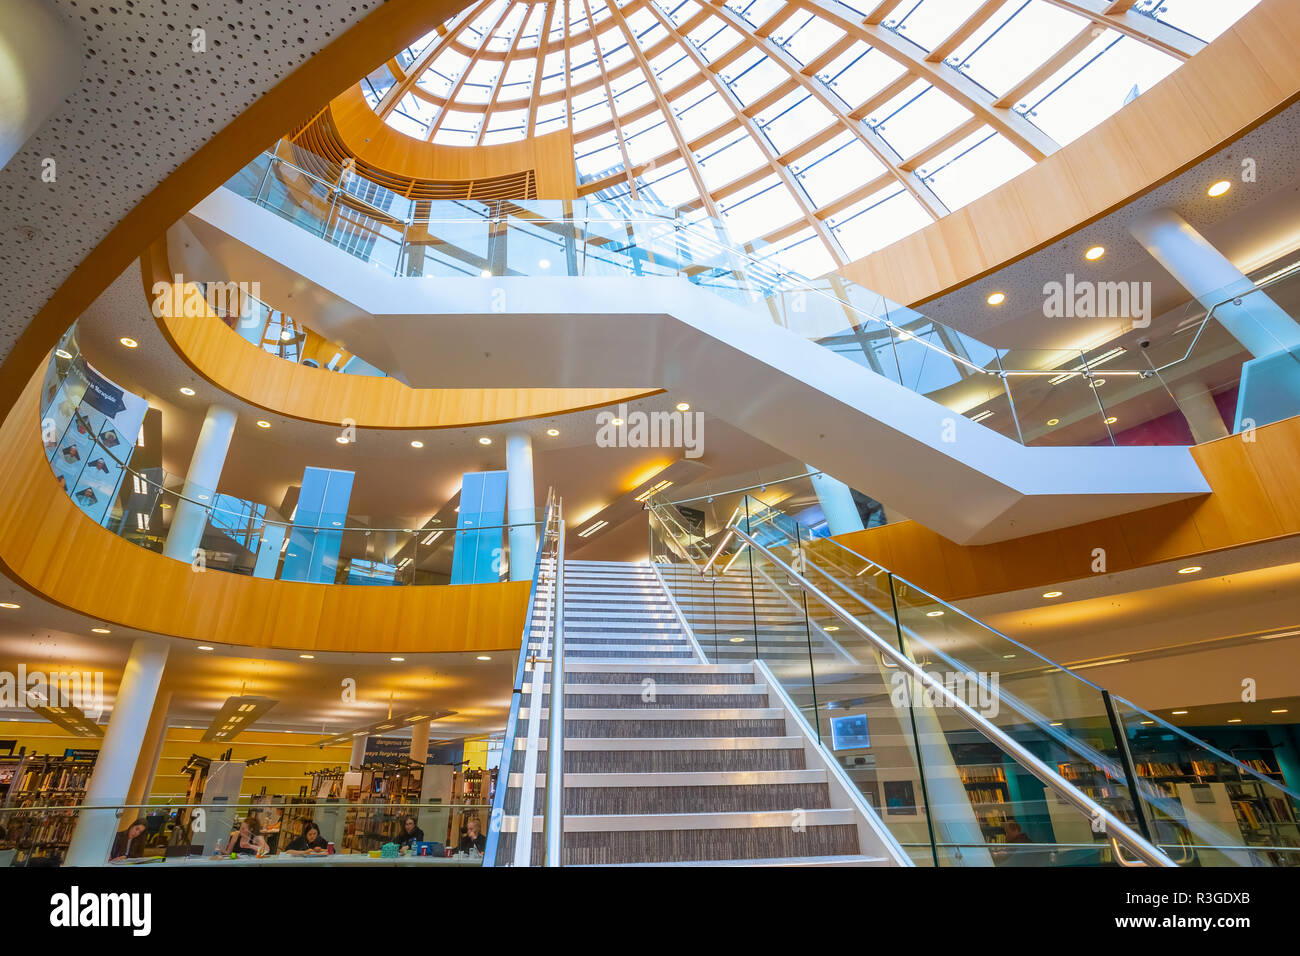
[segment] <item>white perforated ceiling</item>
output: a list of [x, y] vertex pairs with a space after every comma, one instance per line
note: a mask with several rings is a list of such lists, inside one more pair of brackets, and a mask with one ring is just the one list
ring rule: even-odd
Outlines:
[[[382, 0], [98, 0], [48, 0], [80, 37], [81, 61], [66, 65], [81, 74], [75, 91], [0, 173], [0, 273], [5, 279], [6, 307], [0, 314], [0, 358], [7, 356], [17, 336], [80, 262], [134, 206], [216, 133], [320, 49], [381, 5]], [[55, 182], [42, 181], [42, 162], [54, 159]], [[195, 29], [203, 29], [203, 52], [195, 51]], [[247, 143], [249, 155], [266, 144]], [[341, 89], [357, 77], [339, 77]]]

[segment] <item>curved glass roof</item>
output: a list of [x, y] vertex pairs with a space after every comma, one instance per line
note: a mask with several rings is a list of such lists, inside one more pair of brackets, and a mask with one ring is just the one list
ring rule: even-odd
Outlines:
[[572, 129], [580, 193], [602, 199], [651, 202], [722, 219], [734, 239], [779, 251], [787, 268], [817, 275], [888, 244], [981, 196], [1086, 131], [1163, 78], [1249, 10], [1256, 0], [855, 0], [479, 0], [363, 80], [363, 91], [371, 105], [395, 130], [440, 144], [474, 147]]

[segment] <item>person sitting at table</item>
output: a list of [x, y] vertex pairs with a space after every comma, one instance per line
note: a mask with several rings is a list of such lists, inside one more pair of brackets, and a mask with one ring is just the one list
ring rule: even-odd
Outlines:
[[408, 847], [414, 850], [414, 844], [424, 842], [424, 835], [422, 829], [418, 827], [415, 818], [408, 814], [403, 819], [399, 833], [395, 840], [399, 847]]
[[225, 851], [226, 853], [242, 855], [257, 855], [259, 850], [266, 852], [270, 849], [265, 840], [260, 834], [260, 826], [256, 818], [251, 815], [240, 821], [238, 831], [232, 835]]
[[480, 831], [480, 824], [477, 817], [471, 817], [465, 823], [465, 831], [457, 848], [457, 853], [465, 853], [474, 852], [483, 853], [486, 845], [486, 838]]
[[144, 856], [144, 848], [147, 826], [145, 819], [140, 817], [130, 824], [127, 829], [116, 835], [109, 857], [111, 862], [132, 858], [140, 858]]
[[321, 837], [319, 827], [312, 821], [308, 821], [303, 833], [291, 842], [285, 852], [292, 856], [306, 856], [323, 854], [328, 852], [328, 842]]

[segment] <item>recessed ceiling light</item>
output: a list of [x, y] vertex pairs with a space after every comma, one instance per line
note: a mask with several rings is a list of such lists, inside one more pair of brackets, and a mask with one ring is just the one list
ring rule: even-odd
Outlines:
[[1110, 416], [1105, 419], [1105, 424], [1111, 425], [1117, 423], [1118, 419], [1114, 416]]
[[822, 629], [827, 632], [831, 632], [838, 631], [839, 628], [838, 625], [833, 625], [828, 625]]
[[1002, 659], [1013, 659], [1017, 656], [1014, 654], [1004, 654]]
[[196, 394], [194, 389], [186, 386], [180, 388], [180, 392], [184, 395], [189, 396], [193, 396]]
[[1051, 721], [1050, 726], [1058, 727], [1063, 725], [1062, 722], [1052, 722]]
[[418, 449], [424, 447], [424, 443], [419, 440], [412, 440], [410, 443], [410, 447]]
[[1242, 722], [1240, 718], [1232, 718], [1227, 720], [1227, 723], [1238, 723]]
[[290, 341], [293, 337], [293, 331], [286, 329], [281, 332], [280, 336], [280, 340], [285, 342]]
[[344, 445], [349, 444], [349, 440], [346, 435], [341, 435], [336, 437], [336, 443], [342, 444]]
[[1060, 420], [1056, 418], [1048, 420], [1046, 424], [1050, 427], [1055, 426], [1059, 424]]
[[1059, 590], [1051, 590], [1053, 591], [1044, 592], [1042, 595], [1043, 598], [1056, 598], [1062, 596], [1063, 592]]
[[934, 610], [926, 613], [926, 617], [938, 617], [944, 615], [944, 611], [940, 610]]
[[1231, 181], [1225, 179], [1217, 182], [1210, 186], [1206, 193], [1212, 198], [1218, 198], [1229, 192], [1232, 187]]
[[546, 432], [547, 435], [551, 437], [555, 437], [560, 434], [559, 430], [555, 428], [549, 428]]
[[138, 347], [138, 342], [132, 338], [128, 337], [122, 337], [119, 341], [125, 347], [133, 349]]
[[490, 661], [491, 657], [487, 655], [479, 655], [476, 659], [480, 661]]
[[63, 349], [55, 349], [55, 355], [59, 358], [69, 360], [72, 358], [72, 354]]
[[396, 662], [404, 662], [406, 658], [399, 656], [392, 656], [389, 661]]
[[1098, 245], [1087, 250], [1084, 257], [1089, 261], [1097, 261], [1105, 255], [1105, 247]]
[[0, 602], [0, 608], [9, 609], [19, 609], [20, 605], [16, 603], [10, 602]]
[[271, 427], [271, 422], [263, 420], [258, 420], [256, 423], [257, 427], [261, 428], [266, 429]]
[[734, 643], [741, 643], [745, 641], [745, 637], [733, 637], [729, 639], [729, 642]]
[[1178, 570], [1177, 573], [1181, 575], [1187, 575], [1199, 572], [1204, 569], [1200, 566], [1188, 566]]
[[314, 659], [314, 655], [310, 654], [302, 654], [298, 655], [300, 659], [309, 660]]
[[198, 645], [196, 650], [208, 652], [214, 650], [213, 646], [207, 645]]
[[492, 271], [485, 269], [480, 272], [480, 276], [483, 278], [488, 278], [492, 276]]
[[1143, 725], [1152, 725], [1156, 722], [1152, 720], [1144, 720], [1140, 722]]
[[1288, 713], [1288, 708], [1279, 708], [1277, 709], [1272, 709], [1270, 712], [1274, 714], [1283, 714]]
[[492, 441], [491, 437], [483, 436], [478, 439], [479, 444], [484, 445], [490, 445]]
[[1175, 710], [1171, 712], [1174, 715], [1184, 715], [1188, 714], [1188, 710]]
[[1098, 388], [1106, 383], [1106, 380], [1102, 378], [1097, 378], [1089, 381], [1089, 386], [1094, 389]]
[[991, 306], [999, 306], [1004, 303], [1006, 299], [1006, 295], [1001, 292], [995, 292], [987, 297], [987, 303]]
[[690, 409], [690, 405], [685, 402], [681, 402], [676, 405], [676, 410], [682, 412], [688, 411]]
[[621, 426], [624, 424], [624, 420], [620, 418], [615, 418], [610, 421], [615, 426]]
[[543, 258], [538, 261], [539, 268], [544, 269], [549, 269], [551, 264], [548, 259]]
[[93, 633], [102, 634], [106, 634], [110, 633], [110, 629], [102, 627], [94, 627], [90, 629]]

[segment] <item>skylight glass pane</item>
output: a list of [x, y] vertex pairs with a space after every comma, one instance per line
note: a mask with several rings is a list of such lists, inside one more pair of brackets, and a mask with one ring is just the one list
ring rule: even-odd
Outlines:
[[933, 220], [920, 204], [899, 185], [889, 188], [857, 205], [839, 217], [832, 217], [832, 230], [850, 256], [860, 258], [920, 229]]
[[822, 129], [835, 119], [834, 115], [809, 94], [803, 94], [801, 99], [784, 109], [768, 121], [763, 128], [778, 151], [784, 152], [803, 142], [809, 132]]
[[1160, 21], [1207, 42], [1214, 39], [1258, 4], [1261, 0], [1138, 0], [1134, 8], [1138, 12], [1153, 13]]
[[815, 205], [819, 207], [831, 203], [885, 171], [884, 165], [859, 141], [846, 133], [804, 160], [796, 176], [808, 193]]
[[[1064, 46], [1090, 22], [1086, 19], [1043, 0], [1030, 0], [1014, 5], [1014, 14], [974, 50], [963, 52], [970, 45], [970, 41], [958, 50], [963, 60], [963, 69], [977, 82], [998, 96], [1002, 96]], [[999, 22], [1006, 7], [993, 20]]]
[[707, 188], [714, 190], [743, 176], [764, 165], [766, 160], [762, 152], [749, 135], [742, 133], [706, 155], [700, 156], [698, 164], [703, 179]]
[[1105, 44], [1095, 44], [1027, 97], [1032, 107], [1028, 117], [1057, 142], [1063, 145], [1072, 141], [1108, 117], [1177, 68], [1178, 60], [1131, 38], [1112, 35], [1102, 38]]
[[877, 132], [905, 159], [952, 131], [971, 117], [972, 113], [936, 88], [931, 87], [877, 127]]
[[896, 28], [900, 34], [927, 51], [932, 50], [968, 19], [986, 0], [921, 0], [913, 6], [909, 4], [898, 9], [906, 11]]
[[753, 187], [725, 200], [719, 204], [724, 222], [732, 239], [741, 242], [761, 236], [793, 221], [801, 216], [801, 212], [794, 198], [773, 175]]
[[1033, 161], [1008, 141], [985, 126], [929, 163], [926, 167], [933, 171], [927, 178], [927, 182], [949, 210], [954, 211], [1012, 178], [1033, 165]]

